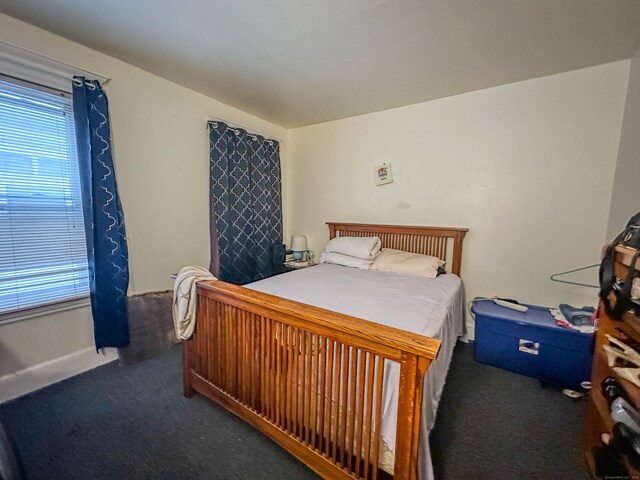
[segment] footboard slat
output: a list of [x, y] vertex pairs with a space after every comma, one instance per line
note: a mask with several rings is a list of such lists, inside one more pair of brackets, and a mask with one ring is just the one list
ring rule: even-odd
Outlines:
[[322, 451], [323, 445], [319, 440], [323, 438], [324, 428], [325, 395], [325, 390], [326, 386], [325, 382], [326, 378], [326, 354], [328, 346], [326, 340], [319, 337], [318, 340], [319, 357], [318, 380], [319, 384], [315, 395], [317, 398], [317, 422], [315, 432], [314, 444], [317, 450]]
[[[375, 402], [375, 406], [381, 406], [383, 397], [383, 384], [384, 366], [381, 360], [376, 371], [375, 390], [376, 391]], [[372, 443], [372, 464], [373, 480], [377, 479], [378, 474], [379, 454], [379, 449], [380, 443], [378, 439]], [[381, 426], [382, 408], [377, 408], [376, 411], [375, 424]]]
[[319, 362], [318, 345], [318, 340], [317, 335], [309, 334], [311, 340], [309, 353], [311, 365], [311, 381], [308, 387], [307, 396], [305, 401], [307, 412], [307, 419], [305, 425], [307, 434], [306, 439], [306, 443], [313, 449], [315, 448], [316, 416], [317, 400], [317, 396], [312, 395], [313, 387], [317, 385], [318, 379], [318, 366]]
[[210, 398], [265, 432], [323, 476], [334, 478], [378, 478], [382, 473], [379, 460], [383, 446], [380, 434], [385, 376], [385, 362], [400, 362], [402, 383], [398, 385], [401, 409], [398, 416], [398, 431], [409, 437], [396, 440], [394, 478], [416, 478], [416, 458], [420, 416], [419, 401], [425, 367], [438, 351], [439, 341], [342, 315], [317, 309], [220, 282], [199, 285], [197, 321], [193, 337], [184, 343], [185, 394], [189, 395], [194, 390]]
[[[349, 419], [345, 444], [346, 445], [345, 450], [349, 452], [353, 451], [355, 428], [355, 416], [357, 376], [356, 377], [357, 369], [357, 354], [356, 349], [350, 347], [350, 371], [349, 375], [350, 391], [350, 397], [348, 410], [348, 417]], [[352, 455], [346, 454], [347, 459], [346, 463], [347, 467], [347, 471], [352, 471]]]
[[[372, 439], [371, 436], [374, 425], [372, 424], [373, 398], [373, 384], [375, 360], [375, 356], [371, 353], [367, 353], [366, 394], [367, 395], [365, 403], [366, 407], [363, 422], [364, 425], [363, 430], [364, 438], [362, 447], [364, 450], [363, 456], [364, 460], [364, 477], [369, 478], [370, 460], [370, 447]], [[375, 432], [377, 434], [377, 428]]]
[[350, 348], [344, 345], [342, 355], [342, 372], [340, 378], [342, 386], [339, 404], [342, 408], [340, 409], [341, 413], [339, 420], [338, 431], [338, 448], [341, 453], [338, 458], [338, 465], [342, 467], [345, 463], [346, 441], [346, 426], [348, 410], [348, 388], [349, 386], [348, 371]]
[[324, 395], [324, 403], [325, 409], [324, 413], [323, 442], [323, 449], [325, 457], [329, 457], [330, 453], [331, 433], [332, 400], [333, 388], [333, 374], [334, 348], [334, 341], [328, 338], [327, 343], [327, 367], [325, 372], [327, 385]]
[[361, 454], [363, 450], [357, 446], [362, 445], [363, 433], [363, 422], [364, 402], [365, 394], [364, 390], [365, 386], [365, 375], [363, 375], [365, 356], [358, 352], [358, 380], [356, 414], [356, 433], [352, 445], [352, 452], [355, 452], [355, 469], [356, 477], [360, 477], [362, 458]]

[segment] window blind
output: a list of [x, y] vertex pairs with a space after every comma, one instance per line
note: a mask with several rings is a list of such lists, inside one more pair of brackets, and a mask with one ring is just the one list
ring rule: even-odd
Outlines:
[[86, 297], [89, 291], [87, 258], [79, 175], [71, 99], [58, 94], [0, 80], [0, 314]]

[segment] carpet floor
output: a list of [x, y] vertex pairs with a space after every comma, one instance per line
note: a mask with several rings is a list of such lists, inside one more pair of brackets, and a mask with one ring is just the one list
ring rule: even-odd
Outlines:
[[[179, 346], [159, 356], [124, 368], [112, 363], [0, 406], [0, 417], [16, 442], [30, 480], [43, 479], [297, 479], [317, 478], [310, 470], [262, 434], [219, 407], [198, 396], [186, 400], [181, 394], [181, 357]], [[477, 363], [473, 360], [472, 345], [459, 344], [456, 348], [431, 441], [436, 479], [583, 479], [587, 476], [582, 462], [581, 445], [586, 402], [569, 400], [556, 390], [542, 389], [536, 380]]]

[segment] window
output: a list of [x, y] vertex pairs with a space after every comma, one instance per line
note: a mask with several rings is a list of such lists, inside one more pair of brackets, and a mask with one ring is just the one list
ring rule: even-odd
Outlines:
[[0, 315], [55, 303], [79, 299], [88, 295], [88, 267], [72, 106], [70, 97], [0, 80]]

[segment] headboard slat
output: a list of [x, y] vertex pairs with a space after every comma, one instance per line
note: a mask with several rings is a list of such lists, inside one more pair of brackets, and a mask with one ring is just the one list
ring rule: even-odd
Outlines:
[[379, 236], [383, 248], [392, 248], [410, 252], [434, 256], [447, 262], [448, 247], [450, 242], [452, 246], [452, 261], [450, 267], [451, 272], [460, 277], [462, 252], [462, 243], [468, 228], [448, 227], [412, 226], [327, 222], [330, 232], [330, 239], [340, 236], [353, 236], [358, 237]]

